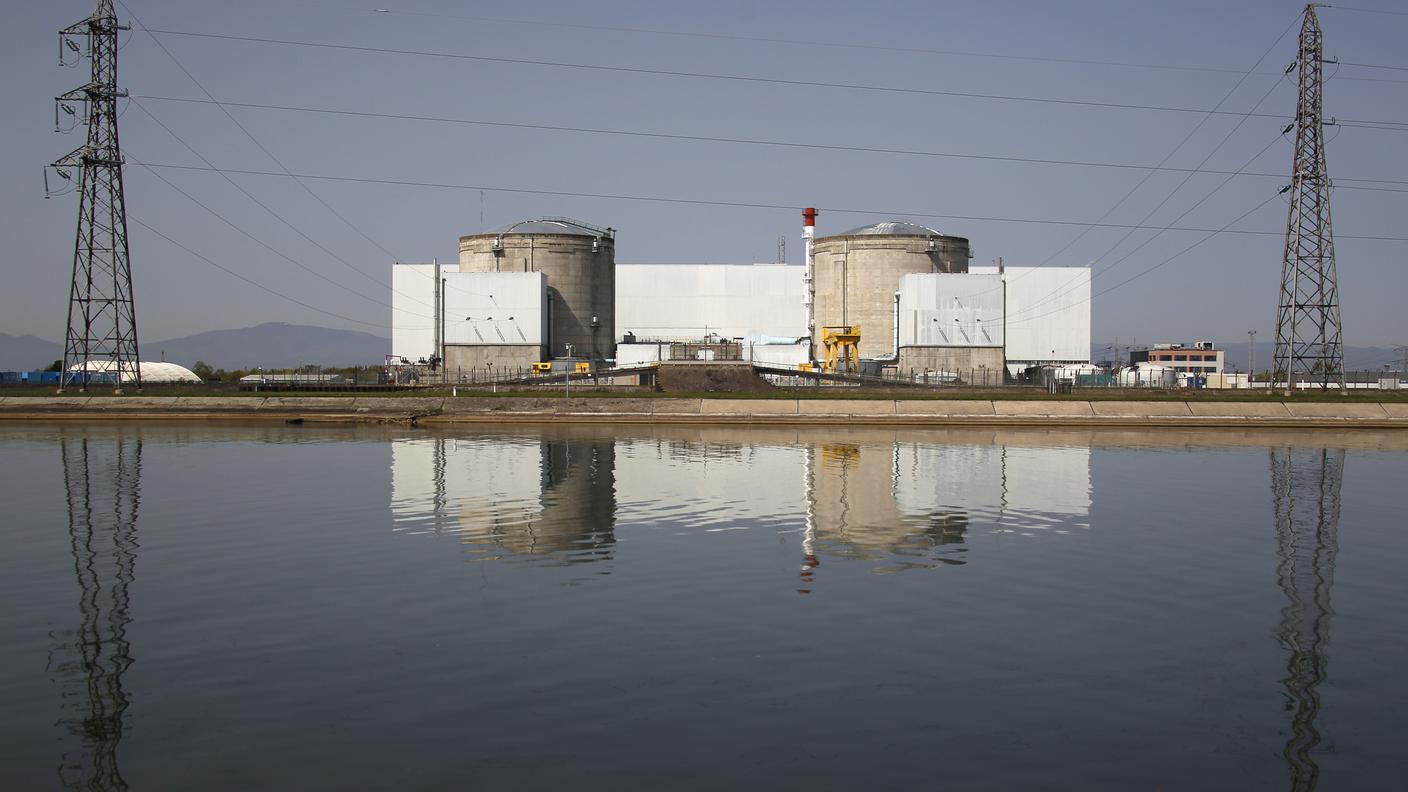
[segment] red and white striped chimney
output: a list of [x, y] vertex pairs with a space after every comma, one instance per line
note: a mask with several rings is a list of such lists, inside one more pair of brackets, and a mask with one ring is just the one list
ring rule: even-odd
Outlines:
[[815, 331], [813, 241], [817, 211], [814, 207], [808, 207], [803, 210], [804, 223], [803, 234], [805, 271], [804, 276], [804, 298], [806, 325], [809, 351], [808, 356], [809, 362], [815, 363]]

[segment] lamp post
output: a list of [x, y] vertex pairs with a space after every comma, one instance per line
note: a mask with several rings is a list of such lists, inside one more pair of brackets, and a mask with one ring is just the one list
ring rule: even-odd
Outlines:
[[1254, 340], [1257, 330], [1248, 330], [1249, 342], [1249, 356], [1248, 379], [1248, 388], [1250, 389], [1255, 376], [1254, 357]]

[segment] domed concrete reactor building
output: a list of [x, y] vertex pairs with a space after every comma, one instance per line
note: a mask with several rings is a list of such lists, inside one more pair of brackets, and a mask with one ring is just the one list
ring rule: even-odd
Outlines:
[[895, 356], [896, 292], [902, 277], [909, 274], [967, 273], [970, 255], [969, 239], [944, 234], [932, 228], [897, 220], [859, 227], [834, 235], [819, 237], [813, 243], [815, 314], [818, 336], [822, 327], [856, 325], [861, 326], [860, 356], [866, 360]]
[[463, 273], [543, 273], [547, 290], [547, 336], [543, 341], [548, 357], [568, 357], [600, 361], [614, 356], [615, 326], [615, 286], [614, 229], [597, 227], [572, 219], [551, 217], [513, 223], [493, 232], [462, 236], [459, 241], [459, 271]]

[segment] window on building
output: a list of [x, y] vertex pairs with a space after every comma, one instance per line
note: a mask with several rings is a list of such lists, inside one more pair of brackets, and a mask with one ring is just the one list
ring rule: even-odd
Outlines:
[[1189, 356], [1181, 354], [1173, 356], [1173, 360], [1178, 361], [1187, 361]]

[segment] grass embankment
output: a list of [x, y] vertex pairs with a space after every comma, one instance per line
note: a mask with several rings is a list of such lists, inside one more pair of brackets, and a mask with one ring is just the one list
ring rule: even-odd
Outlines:
[[[1053, 396], [1041, 388], [1020, 386], [992, 387], [949, 386], [932, 389], [835, 386], [787, 388], [750, 392], [657, 392], [642, 388], [574, 386], [569, 390], [572, 399], [677, 399], [814, 400], [971, 400], [994, 401], [1033, 400], [1070, 401], [1149, 401], [1188, 402], [1391, 403], [1408, 402], [1408, 391], [1376, 390], [1354, 390], [1346, 393], [1313, 391], [1300, 392], [1288, 397], [1267, 391], [1188, 389], [1164, 390], [1087, 388]], [[180, 386], [148, 386], [140, 392], [128, 390], [122, 396], [168, 397], [301, 398], [390, 398], [451, 397], [451, 387], [439, 387], [402, 391], [351, 392], [345, 391], [245, 391], [184, 385]], [[563, 398], [566, 394], [561, 386], [509, 389], [455, 387], [458, 398]], [[0, 397], [59, 397], [51, 387], [0, 387]], [[94, 388], [85, 393], [69, 390], [61, 396], [112, 397], [112, 390]]]

